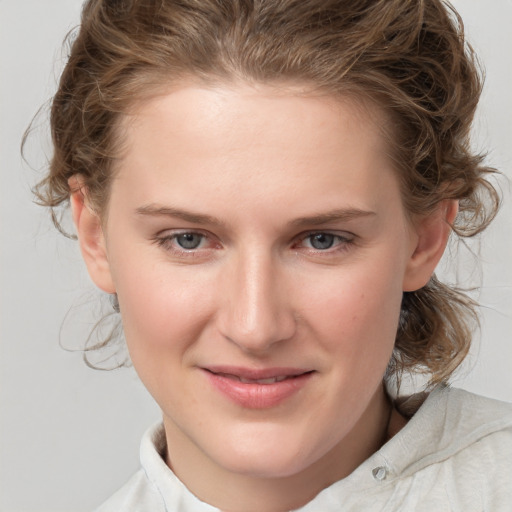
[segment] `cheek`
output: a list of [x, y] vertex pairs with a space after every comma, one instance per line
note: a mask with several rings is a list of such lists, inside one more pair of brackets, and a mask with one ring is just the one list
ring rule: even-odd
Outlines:
[[338, 354], [347, 364], [356, 368], [363, 364], [369, 364], [374, 361], [379, 366], [386, 365], [393, 347], [398, 323], [402, 295], [400, 275], [393, 270], [376, 267], [372, 270], [365, 266], [360, 268], [351, 268], [350, 271], [335, 273], [313, 287], [312, 283], [308, 288], [316, 291], [313, 297], [309, 297], [310, 308], [307, 316], [310, 324], [317, 334], [317, 338], [327, 344], [329, 352]]
[[[211, 316], [211, 299], [204, 291], [215, 287], [200, 282], [200, 276], [190, 280], [183, 271], [170, 271], [168, 264], [145, 269], [141, 267], [138, 272], [120, 275], [120, 285], [118, 291], [126, 343], [133, 365], [141, 380], [163, 410], [170, 410], [188, 407], [194, 402], [194, 394], [186, 391], [194, 389], [185, 382], [187, 377], [182, 371], [190, 362], [193, 355], [193, 347], [203, 332]], [[184, 392], [173, 393], [178, 388]]]
[[215, 287], [209, 284], [211, 278], [198, 272], [190, 272], [189, 268], [172, 267], [167, 261], [156, 261], [142, 254], [138, 256], [133, 253], [133, 257], [125, 260], [116, 267], [115, 281], [120, 303], [127, 346], [133, 361], [157, 359], [162, 351], [185, 351], [187, 346], [196, 338], [211, 314], [211, 298], [209, 294]]

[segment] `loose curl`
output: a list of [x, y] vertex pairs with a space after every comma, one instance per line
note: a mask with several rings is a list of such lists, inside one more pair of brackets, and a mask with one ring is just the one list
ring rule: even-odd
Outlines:
[[[70, 43], [70, 54], [51, 107], [51, 129], [54, 151], [48, 174], [35, 190], [40, 203], [52, 208], [54, 221], [60, 229], [56, 208], [70, 201], [69, 177], [80, 173], [93, 207], [104, 215], [115, 161], [119, 153], [120, 139], [117, 128], [120, 116], [130, 111], [136, 103], [178, 82], [190, 78], [206, 82], [303, 83], [332, 95], [350, 95], [376, 103], [388, 114], [390, 151], [400, 179], [404, 205], [411, 215], [427, 215], [444, 199], [457, 199], [461, 208], [452, 227], [457, 237], [472, 237], [485, 229], [497, 212], [500, 198], [486, 177], [495, 170], [484, 165], [482, 156], [471, 153], [469, 132], [481, 90], [482, 79], [474, 52], [465, 40], [462, 20], [450, 4], [441, 0], [88, 0], [84, 5], [80, 29]], [[388, 373], [399, 377], [405, 370], [428, 373], [431, 384], [446, 381], [468, 352], [476, 313], [473, 301], [456, 289], [440, 283], [434, 276], [423, 289], [404, 293], [393, 358]], [[109, 338], [95, 345], [95, 349], [108, 345]]]

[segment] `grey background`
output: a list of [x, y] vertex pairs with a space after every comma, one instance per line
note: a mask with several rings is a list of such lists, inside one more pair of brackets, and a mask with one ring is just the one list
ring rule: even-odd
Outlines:
[[[57, 342], [64, 317], [72, 309], [62, 336], [67, 346], [79, 347], [90, 329], [89, 306], [72, 307], [88, 300], [94, 303], [98, 297], [83, 268], [76, 243], [57, 235], [45, 213], [32, 203], [30, 188], [40, 175], [30, 167], [42, 168], [49, 153], [43, 114], [26, 149], [31, 167], [21, 161], [19, 150], [21, 136], [38, 108], [51, 97], [64, 58], [60, 47], [64, 34], [78, 22], [80, 0], [0, 0], [0, 301], [0, 512], [84, 512], [92, 509], [126, 480], [138, 466], [138, 445], [143, 430], [160, 416], [157, 408], [131, 369], [100, 373], [86, 367], [79, 352], [64, 351]], [[458, 267], [443, 266], [444, 275], [465, 285], [483, 283], [480, 299], [483, 317], [481, 334], [477, 338], [470, 358], [454, 384], [491, 397], [512, 401], [512, 203], [509, 183], [501, 181], [506, 203], [493, 227], [472, 249], [479, 254], [478, 264], [466, 253], [460, 254]], [[475, 129], [475, 146], [490, 150], [490, 162], [512, 178], [512, 70], [510, 56], [512, 49], [512, 1], [458, 0], [454, 2], [465, 20], [468, 34], [487, 69], [487, 81]]]

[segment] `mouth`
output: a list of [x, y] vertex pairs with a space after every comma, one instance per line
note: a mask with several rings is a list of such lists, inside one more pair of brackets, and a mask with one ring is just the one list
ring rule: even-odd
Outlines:
[[240, 376], [227, 374], [218, 374], [228, 378], [232, 378], [244, 383], [251, 384], [249, 383], [260, 384], [272, 384], [277, 382], [281, 382], [286, 379], [291, 378], [296, 378], [294, 377], [284, 376], [280, 376], [271, 378], [261, 379], [248, 379]]
[[273, 384], [277, 382], [281, 382], [288, 379], [293, 379], [313, 372], [313, 370], [294, 368], [278, 367], [262, 369], [255, 369], [242, 367], [220, 366], [211, 366], [203, 369], [211, 373], [219, 376], [249, 384]]
[[314, 370], [294, 368], [279, 368], [253, 369], [238, 367], [217, 367], [202, 368], [213, 387], [230, 400], [240, 406], [251, 409], [263, 409], [273, 407], [283, 402], [294, 395], [305, 386], [315, 372]]

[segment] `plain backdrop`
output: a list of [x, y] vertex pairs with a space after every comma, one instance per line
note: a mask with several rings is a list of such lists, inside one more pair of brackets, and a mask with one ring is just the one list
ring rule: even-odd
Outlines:
[[[80, 347], [91, 328], [87, 305], [76, 306], [82, 302], [99, 298], [85, 273], [76, 243], [61, 237], [52, 226], [46, 211], [33, 204], [30, 189], [38, 179], [51, 150], [47, 143], [46, 115], [43, 111], [27, 146], [28, 165], [21, 160], [19, 148], [23, 132], [40, 106], [50, 99], [65, 58], [61, 46], [64, 34], [78, 23], [80, 0], [0, 0], [0, 190], [1, 264], [0, 427], [0, 511], [5, 512], [83, 512], [91, 510], [115, 490], [138, 468], [138, 443], [145, 428], [159, 418], [159, 412], [131, 369], [103, 372], [91, 370], [83, 363], [80, 352], [65, 351], [58, 342], [65, 314], [74, 312], [63, 327], [62, 343], [68, 347]], [[512, 401], [512, 201], [509, 183], [501, 179], [505, 205], [491, 230], [473, 248], [478, 254], [477, 260], [462, 252], [459, 268], [444, 268], [445, 275], [467, 285], [484, 283], [478, 298], [482, 304], [482, 328], [468, 363], [453, 384], [492, 397]], [[487, 80], [475, 128], [475, 146], [490, 151], [489, 162], [512, 178], [512, 31], [512, 0], [460, 0], [453, 2], [465, 19], [468, 36], [487, 69]]]

